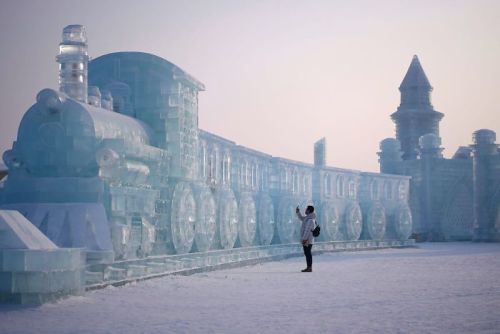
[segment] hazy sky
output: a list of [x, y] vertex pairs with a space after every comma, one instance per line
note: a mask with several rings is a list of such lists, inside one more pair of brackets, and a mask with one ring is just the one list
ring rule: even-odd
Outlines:
[[179, 1], [17, 1], [1, 0], [0, 5], [0, 91], [1, 108], [0, 148], [2, 152], [12, 146], [22, 114], [34, 103], [37, 92], [46, 87], [58, 88], [57, 64], [55, 60], [63, 26], [82, 23], [87, 29], [90, 56], [95, 57], [115, 51], [140, 51], [153, 53], [174, 63], [194, 76], [206, 85], [207, 91], [200, 93], [199, 127], [246, 146], [277, 156], [309, 162], [313, 162], [313, 143], [324, 135], [327, 140], [327, 161], [329, 165], [372, 171], [378, 171], [377, 153], [379, 140], [396, 135], [394, 125], [389, 117], [399, 104], [399, 86], [414, 54], [418, 55], [433, 88], [433, 102], [435, 109], [445, 114], [440, 127], [445, 156], [452, 156], [458, 146], [471, 144], [472, 131], [488, 127], [500, 134], [500, 1], [326, 1]]

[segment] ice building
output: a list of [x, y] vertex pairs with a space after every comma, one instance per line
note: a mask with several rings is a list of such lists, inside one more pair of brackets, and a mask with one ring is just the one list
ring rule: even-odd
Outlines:
[[498, 241], [500, 228], [500, 156], [495, 131], [484, 129], [474, 132], [472, 145], [460, 147], [450, 160], [442, 156], [443, 149], [439, 135], [439, 122], [445, 114], [435, 111], [431, 103], [430, 95], [432, 88], [417, 56], [414, 56], [399, 89], [401, 93], [401, 104], [391, 116], [396, 125], [396, 138], [386, 138], [380, 144], [379, 160], [381, 172], [411, 176], [410, 187], [410, 204], [413, 217], [413, 232], [418, 239], [435, 241], [450, 240]]
[[315, 163], [311, 164], [273, 156], [238, 145], [232, 141], [198, 129], [198, 94], [206, 88], [201, 82], [177, 66], [158, 56], [139, 52], [117, 52], [98, 57], [89, 62], [86, 33], [83, 26], [71, 25], [64, 29], [59, 55], [55, 58], [59, 64], [59, 91], [44, 89], [37, 95], [36, 102], [24, 115], [13, 148], [5, 152], [3, 158], [9, 169], [9, 175], [2, 189], [3, 208], [18, 210], [58, 246], [86, 248], [88, 262], [112, 262], [120, 259], [139, 258], [154, 254], [178, 254], [230, 248], [297, 242], [299, 225], [293, 212], [297, 204], [315, 203], [324, 228], [323, 241], [370, 239], [407, 239], [411, 232], [411, 214], [407, 203], [409, 194], [409, 176], [370, 173], [325, 166], [326, 141], [322, 140], [315, 145]]

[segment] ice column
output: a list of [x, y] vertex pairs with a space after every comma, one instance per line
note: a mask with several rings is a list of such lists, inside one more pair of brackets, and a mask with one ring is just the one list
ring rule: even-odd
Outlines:
[[113, 100], [111, 92], [108, 90], [103, 90], [101, 94], [101, 104], [102, 108], [112, 111], [113, 111]]
[[396, 173], [397, 169], [398, 163], [402, 161], [402, 156], [401, 145], [398, 139], [392, 138], [386, 138], [380, 142], [380, 150], [377, 154], [379, 157], [380, 173], [388, 173], [392, 174]]
[[94, 86], [90, 86], [88, 89], [88, 103], [93, 106], [101, 108], [101, 93], [98, 87]]
[[85, 27], [81, 25], [68, 25], [63, 30], [62, 37], [62, 41], [59, 45], [59, 54], [55, 60], [60, 64], [59, 69], [59, 90], [65, 93], [69, 96], [81, 102], [87, 103], [87, 72], [89, 56], [87, 50], [87, 40]]
[[314, 145], [314, 162], [315, 166], [325, 166], [326, 164], [326, 140], [324, 137], [317, 141]]
[[490, 207], [493, 197], [493, 185], [495, 184], [492, 160], [498, 155], [498, 146], [495, 142], [496, 138], [496, 132], [486, 129], [482, 129], [474, 132], [473, 137], [474, 145], [472, 145], [473, 151], [473, 184], [474, 188], [473, 193], [474, 225], [474, 233], [473, 240], [478, 241], [490, 241], [499, 240], [499, 235], [495, 225], [494, 216], [495, 213]]

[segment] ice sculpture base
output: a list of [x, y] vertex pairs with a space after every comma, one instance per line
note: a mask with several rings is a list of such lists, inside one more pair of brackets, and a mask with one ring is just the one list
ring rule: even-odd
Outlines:
[[29, 304], [40, 304], [53, 301], [69, 295], [81, 295], [84, 290], [84, 268], [85, 258], [83, 249], [70, 248], [60, 248], [47, 250], [15, 249], [0, 249], [0, 303]]
[[112, 263], [114, 260], [114, 252], [112, 251], [92, 251], [86, 250], [85, 255], [86, 253], [86, 261], [88, 264], [105, 263]]
[[[224, 250], [217, 250], [200, 253], [193, 253], [178, 255], [153, 256], [148, 258], [120, 261], [109, 264], [93, 264], [87, 265], [86, 278], [86, 289], [91, 290], [103, 288], [110, 285], [119, 286], [132, 282], [170, 275], [188, 275], [201, 272], [251, 265], [263, 262], [280, 260], [303, 255], [302, 247], [297, 243], [292, 244], [285, 244], [239, 248]], [[394, 240], [375, 241], [371, 240], [324, 242], [315, 242], [313, 254], [318, 254], [326, 252], [356, 251], [389, 248], [415, 247], [415, 239], [403, 240]]]

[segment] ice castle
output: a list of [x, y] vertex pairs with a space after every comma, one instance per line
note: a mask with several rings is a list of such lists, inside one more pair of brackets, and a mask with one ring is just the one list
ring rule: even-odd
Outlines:
[[391, 116], [396, 125], [396, 138], [385, 138], [380, 145], [380, 172], [411, 176], [410, 197], [410, 205], [414, 220], [413, 229], [416, 239], [432, 241], [459, 240], [500, 241], [500, 148], [496, 142], [496, 134], [493, 130], [483, 129], [473, 132], [473, 145], [460, 147], [451, 159], [445, 159], [442, 154], [441, 139], [439, 135], [439, 123], [444, 114], [434, 110], [430, 96], [433, 89], [425, 73], [417, 56], [415, 55], [399, 88], [401, 95], [401, 104]]
[[[323, 138], [314, 144], [314, 164], [295, 161], [247, 148], [198, 128], [198, 94], [206, 88], [200, 81], [167, 60], [151, 54], [138, 52], [116, 52], [89, 60], [85, 27], [72, 24], [64, 28], [56, 59], [59, 64], [59, 91], [43, 88], [36, 97], [36, 103], [25, 113], [12, 149], [4, 152], [3, 159], [8, 168], [8, 176], [0, 189], [0, 274], [4, 278], [0, 287], [0, 300], [19, 302], [40, 302], [109, 283], [126, 282], [132, 277], [149, 277], [175, 271], [198, 270], [289, 256], [298, 253], [299, 223], [295, 215], [295, 206], [313, 203], [317, 209], [322, 232], [314, 249], [322, 251], [411, 245], [410, 235], [431, 224], [432, 210], [426, 201], [454, 190], [425, 175], [442, 172], [434, 166], [464, 166], [447, 169], [449, 183], [470, 191], [445, 208], [466, 207], [472, 187], [485, 190], [474, 194], [474, 209], [478, 216], [477, 224], [493, 238], [491, 210], [498, 210], [498, 192], [490, 183], [498, 185], [498, 146], [494, 142], [494, 133], [483, 130], [477, 132], [474, 159], [465, 150], [452, 160], [441, 158], [438, 137], [438, 122], [443, 115], [433, 110], [429, 99], [431, 88], [416, 57], [401, 86], [402, 103], [392, 117], [397, 124], [397, 139], [386, 139], [381, 144], [380, 161], [382, 174], [326, 166], [326, 143]], [[418, 223], [414, 231], [410, 204]], [[487, 210], [483, 206], [483, 198], [491, 199]], [[432, 193], [439, 186], [441, 193]], [[467, 228], [472, 233], [472, 221]]]

